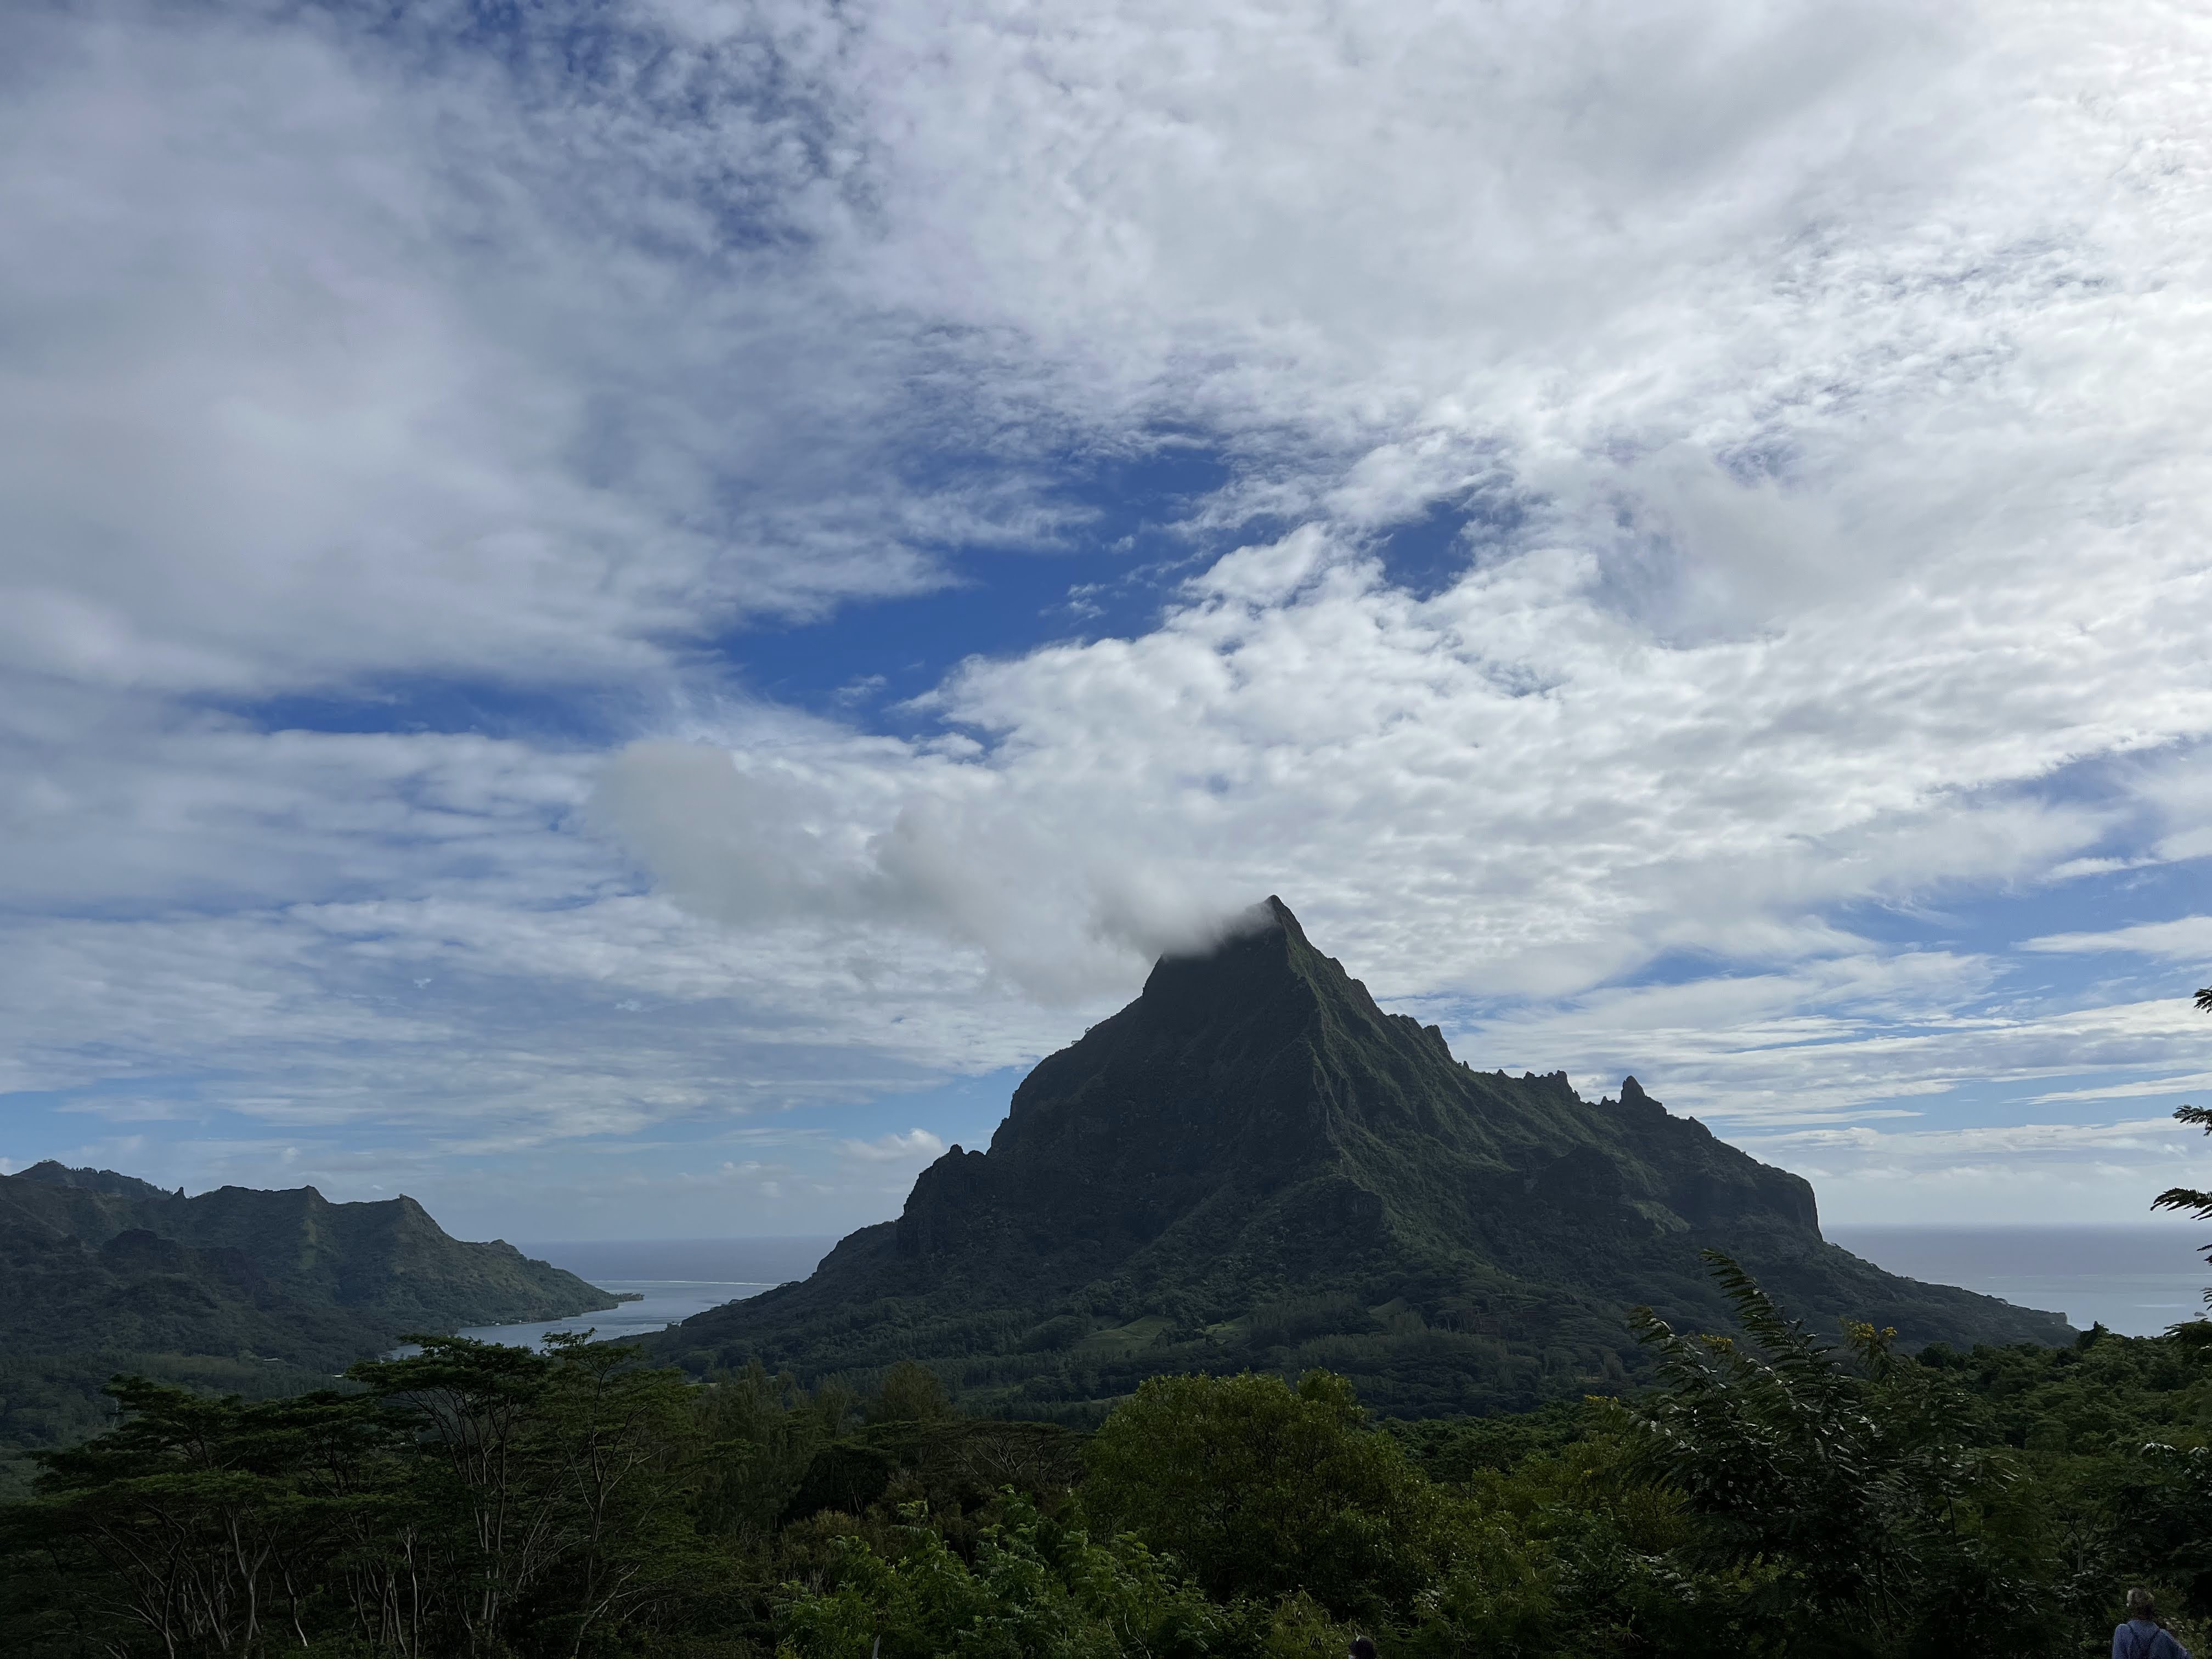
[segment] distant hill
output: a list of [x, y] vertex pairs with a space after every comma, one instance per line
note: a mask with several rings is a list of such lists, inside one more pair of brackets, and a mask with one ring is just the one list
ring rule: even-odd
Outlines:
[[320, 1385], [356, 1358], [388, 1350], [409, 1333], [561, 1316], [617, 1306], [614, 1296], [501, 1243], [471, 1243], [452, 1239], [412, 1198], [333, 1205], [313, 1188], [264, 1192], [230, 1186], [191, 1198], [112, 1171], [70, 1169], [48, 1161], [0, 1180], [0, 1443], [24, 1445], [64, 1440], [96, 1424], [106, 1413], [97, 1390], [114, 1372], [135, 1370], [182, 1383], [263, 1395]]
[[1695, 1120], [1671, 1115], [1628, 1079], [1617, 1099], [1583, 1100], [1564, 1077], [1476, 1073], [1452, 1057], [1438, 1030], [1385, 1012], [1271, 898], [1243, 932], [1204, 956], [1162, 959], [1138, 1000], [1030, 1073], [986, 1152], [954, 1148], [920, 1175], [900, 1218], [851, 1234], [805, 1281], [700, 1315], [651, 1340], [657, 1352], [696, 1370], [758, 1359], [810, 1376], [925, 1359], [975, 1407], [1024, 1414], [1085, 1417], [1156, 1371], [1325, 1366], [1353, 1376], [1368, 1402], [1398, 1415], [1479, 1411], [1619, 1386], [1644, 1364], [1622, 1316], [1636, 1303], [1703, 1328], [1725, 1328], [1729, 1316], [1697, 1254], [1715, 1245], [1740, 1258], [1793, 1308], [1830, 1329], [1846, 1316], [1897, 1327], [1906, 1343], [2057, 1342], [2070, 1335], [2062, 1316], [1893, 1275], [1822, 1240], [1810, 1185], [1721, 1142]]

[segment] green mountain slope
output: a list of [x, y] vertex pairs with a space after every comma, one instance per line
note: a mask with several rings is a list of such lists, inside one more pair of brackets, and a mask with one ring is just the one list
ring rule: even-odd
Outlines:
[[189, 1198], [113, 1172], [68, 1169], [50, 1161], [0, 1180], [0, 1443], [32, 1445], [70, 1438], [102, 1419], [99, 1388], [117, 1371], [139, 1370], [168, 1381], [259, 1395], [319, 1385], [356, 1358], [388, 1350], [408, 1333], [569, 1315], [617, 1305], [613, 1296], [501, 1243], [454, 1241], [411, 1199], [332, 1205], [312, 1188], [268, 1193], [232, 1187]]
[[978, 1407], [1082, 1416], [1158, 1370], [1325, 1365], [1353, 1376], [1364, 1399], [1391, 1413], [1483, 1410], [1618, 1384], [1643, 1364], [1621, 1319], [1626, 1306], [1648, 1302], [1668, 1317], [1722, 1328], [1729, 1318], [1698, 1257], [1709, 1244], [1736, 1255], [1793, 1307], [1897, 1326], [1906, 1342], [2055, 1341], [2069, 1334], [2061, 1317], [1891, 1275], [1821, 1239], [1812, 1188], [1668, 1113], [1629, 1079], [1617, 1100], [1583, 1101], [1563, 1077], [1475, 1073], [1452, 1058], [1438, 1030], [1382, 1011], [1272, 898], [1249, 930], [1203, 957], [1163, 959], [1136, 1002], [1032, 1071], [986, 1153], [953, 1149], [920, 1176], [901, 1218], [849, 1236], [806, 1281], [699, 1316], [655, 1340], [658, 1351], [696, 1370], [756, 1358], [811, 1376], [921, 1358]]

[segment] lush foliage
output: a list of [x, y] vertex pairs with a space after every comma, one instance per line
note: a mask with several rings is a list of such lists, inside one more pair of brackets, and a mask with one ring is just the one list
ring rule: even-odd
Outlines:
[[19, 1628], [62, 1650], [230, 1654], [309, 1646], [319, 1635], [398, 1654], [507, 1652], [526, 1632], [535, 1646], [580, 1651], [599, 1630], [647, 1628], [714, 1566], [691, 1522], [686, 1467], [696, 1435], [688, 1388], [672, 1374], [637, 1367], [625, 1351], [567, 1340], [548, 1354], [435, 1338], [416, 1357], [357, 1365], [359, 1391], [257, 1403], [211, 1400], [134, 1378], [114, 1386], [122, 1425], [82, 1447], [47, 1455], [39, 1495], [9, 1515], [22, 1599], [13, 1610]]
[[1178, 1580], [1147, 1547], [1131, 1535], [1097, 1544], [1083, 1528], [1040, 1516], [1029, 1501], [1016, 1496], [1005, 1505], [1005, 1517], [983, 1529], [969, 1563], [927, 1522], [926, 1504], [910, 1505], [884, 1552], [851, 1534], [841, 1539], [824, 1580], [831, 1588], [791, 1595], [782, 1620], [788, 1647], [807, 1659], [925, 1659], [928, 1656], [960, 1656], [960, 1659], [1088, 1659], [1128, 1653], [1194, 1656], [1216, 1651], [1232, 1631], [1236, 1616]]
[[1742, 1602], [1739, 1617], [1805, 1652], [1832, 1645], [1872, 1651], [1895, 1650], [1964, 1621], [1992, 1652], [2030, 1648], [2038, 1613], [2027, 1559], [1981, 1524], [2019, 1477], [2012, 1459], [1974, 1441], [1961, 1393], [1943, 1372], [1897, 1356], [1889, 1334], [1862, 1323], [1846, 1326], [1846, 1364], [1777, 1308], [1735, 1263], [1719, 1258], [1716, 1264], [1749, 1340], [1680, 1336], [1646, 1313], [1639, 1317], [1644, 1339], [1661, 1353], [1662, 1387], [1646, 1406], [1623, 1410], [1620, 1418], [1644, 1467], [1682, 1497], [1701, 1522], [1686, 1553], [1704, 1564], [1760, 1563], [1756, 1592]]
[[2103, 1651], [2126, 1589], [2149, 1587], [2195, 1646], [2212, 1607], [2212, 1348], [2201, 1325], [2157, 1340], [2090, 1334], [2075, 1346], [1899, 1352], [1887, 1334], [1861, 1326], [1825, 1347], [1724, 1261], [1717, 1277], [1738, 1313], [1734, 1336], [1693, 1336], [1641, 1319], [1658, 1385], [1640, 1395], [1502, 1418], [1374, 1424], [1338, 1376], [1169, 1376], [1147, 1382], [1096, 1432], [957, 1415], [933, 1373], [911, 1365], [809, 1390], [754, 1367], [696, 1383], [622, 1350], [562, 1343], [544, 1356], [447, 1339], [415, 1358], [356, 1366], [349, 1389], [276, 1401], [212, 1399], [141, 1380], [114, 1385], [119, 1426], [70, 1450], [46, 1454], [36, 1497], [1, 1510], [0, 1651], [70, 1658], [270, 1655], [849, 1659], [935, 1655], [1338, 1655], [1363, 1630], [1389, 1656], [2062, 1655]]
[[1449, 1548], [1446, 1504], [1394, 1439], [1370, 1431], [1352, 1389], [1341, 1378], [1316, 1370], [1292, 1386], [1273, 1376], [1153, 1377], [1100, 1429], [1088, 1449], [1085, 1508], [1103, 1525], [1139, 1534], [1174, 1554], [1212, 1595], [1274, 1597], [1304, 1589], [1339, 1614], [1380, 1620], [1412, 1600], [1434, 1577]]
[[[2201, 1221], [2212, 1221], [2212, 1192], [2174, 1187], [2160, 1194], [2153, 1202], [2153, 1208], [2187, 1212]], [[2212, 1109], [2185, 1105], [2174, 1111], [2176, 1120], [2202, 1127], [2212, 1134]], [[2200, 1011], [2212, 1009], [2212, 993], [2201, 988], [2197, 994], [2197, 1005]], [[2212, 1307], [2212, 1287], [2208, 1287], [2203, 1297], [2208, 1307]]]

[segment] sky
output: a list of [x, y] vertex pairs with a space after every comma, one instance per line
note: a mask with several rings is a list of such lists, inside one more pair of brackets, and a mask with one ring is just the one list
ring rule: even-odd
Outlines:
[[1135, 995], [1152, 962], [1272, 892], [1387, 1006], [1436, 1024], [1478, 1069], [1561, 1071], [1592, 1097], [1623, 1079], [1815, 1184], [1826, 1218], [1863, 1223], [2137, 1221], [2160, 1188], [2212, 1184], [2212, 1143], [2169, 1121], [2212, 1079], [2212, 1023], [2189, 1000], [2212, 975], [2212, 19], [2189, 4], [1461, 0], [1348, 8], [1316, 0], [600, 0], [598, 4], [21, 3], [0, 15], [0, 1171], [53, 1157], [186, 1187], [315, 1185], [337, 1200], [414, 1194], [460, 1236], [544, 1239], [826, 1234], [888, 1217], [943, 1147], [985, 1141], [1026, 1067]]

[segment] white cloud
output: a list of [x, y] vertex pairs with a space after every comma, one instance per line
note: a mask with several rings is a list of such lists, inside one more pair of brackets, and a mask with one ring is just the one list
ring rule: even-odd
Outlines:
[[1792, 1169], [1813, 1180], [1826, 1218], [1923, 1225], [2029, 1219], [2045, 1224], [2096, 1223], [2142, 1225], [2154, 1219], [2148, 1206], [2154, 1194], [2173, 1185], [2200, 1187], [2212, 1178], [2212, 1153], [2197, 1131], [2165, 1118], [2094, 1124], [2019, 1124], [1893, 1131], [1863, 1126], [1736, 1138], [1753, 1155]]
[[2179, 1098], [2212, 1060], [2212, 1025], [2181, 999], [2106, 1004], [2081, 994], [2010, 995], [1996, 963], [1984, 958], [1867, 955], [1820, 959], [1778, 971], [1601, 993], [1473, 1021], [1437, 1008], [1456, 1050], [1480, 1065], [1562, 1066], [1585, 1091], [1609, 1091], [1628, 1073], [1674, 1109], [1712, 1122], [1735, 1139], [1793, 1123], [1874, 1120], [1892, 1110], [1937, 1118], [2078, 1103], [2106, 1103], [2118, 1109], [2148, 1097]]
[[933, 1159], [943, 1155], [946, 1145], [938, 1135], [918, 1127], [905, 1133], [890, 1133], [869, 1141], [847, 1138], [840, 1142], [840, 1152], [847, 1157], [869, 1162], [902, 1162]]
[[2126, 952], [2172, 960], [2205, 960], [2212, 956], [2212, 917], [2196, 915], [2102, 932], [2051, 934], [2024, 941], [2020, 948], [2043, 953], [2082, 954], [2101, 952]]
[[1216, 938], [1252, 900], [1218, 885], [1206, 890], [1114, 843], [1109, 825], [1076, 826], [1012, 799], [993, 770], [890, 743], [834, 740], [804, 749], [787, 743], [758, 760], [707, 744], [639, 743], [613, 759], [600, 776], [595, 817], [637, 850], [671, 892], [703, 914], [741, 930], [788, 925], [869, 934], [914, 935], [981, 951], [994, 970], [1050, 1003], [1075, 1001], [1122, 988], [1161, 951], [1196, 948]]
[[[1926, 683], [1955, 659], [1955, 641], [1900, 613], [1877, 635], [1659, 646], [1523, 562], [1418, 602], [1351, 558], [1288, 603], [1258, 607], [1204, 590], [1151, 635], [968, 665], [942, 692], [945, 715], [990, 740], [988, 757], [963, 762], [873, 738], [727, 758], [704, 748], [641, 744], [602, 775], [600, 808], [680, 899], [737, 924], [811, 913], [894, 924], [922, 909], [953, 919], [1019, 980], [1038, 984], [1057, 963], [1076, 987], [1080, 940], [1158, 942], [1176, 916], [1199, 921], [1278, 890], [1396, 994], [1457, 989], [1547, 994], [1577, 989], [1675, 949], [1760, 962], [1847, 947], [1823, 910], [1847, 899], [1899, 900], [1950, 883], [2031, 878], [2106, 833], [2109, 813], [2022, 792], [2081, 748], [2140, 741], [2142, 714], [2117, 697], [2131, 663], [2082, 667], [2072, 696], [2057, 697], [2025, 653], [2015, 681], [1988, 691], [2021, 701], [2002, 748], [1968, 729], [1927, 730]], [[1102, 887], [1117, 882], [1141, 926], [1116, 925]], [[1488, 622], [1517, 606], [1532, 631], [1502, 641]]]
[[[2122, 37], [2098, 8], [1940, 20], [1908, 7], [1502, 6], [1477, 12], [1012, 12], [981, 0], [964, 9], [644, 6], [595, 21], [605, 57], [562, 77], [523, 52], [501, 72], [423, 18], [380, 41], [328, 20], [139, 13], [17, 18], [9, 41], [27, 72], [5, 205], [21, 233], [0, 279], [37, 350], [10, 366], [10, 602], [18, 662], [91, 683], [249, 691], [431, 672], [555, 683], [647, 678], [674, 665], [665, 650], [749, 612], [800, 611], [928, 582], [948, 540], [1050, 541], [1058, 532], [1030, 486], [1043, 453], [1169, 412], [1251, 464], [1233, 495], [1364, 530], [1487, 478], [1540, 503], [1642, 617], [1680, 629], [1746, 627], [1926, 571], [1929, 544], [1966, 533], [1969, 563], [2013, 557], [2039, 526], [2118, 525], [2183, 463], [2169, 438], [2199, 410], [2191, 334], [2172, 326], [2201, 268], [2186, 19], [2139, 8]], [[991, 459], [942, 483], [934, 449]]]
[[867, 411], [899, 393], [900, 374], [854, 380], [920, 350], [805, 279], [804, 255], [716, 241], [707, 182], [781, 202], [796, 135], [767, 114], [744, 67], [725, 57], [707, 110], [641, 156], [651, 109], [507, 76], [447, 42], [396, 51], [315, 15], [172, 14], [125, 5], [94, 14], [17, 11], [5, 28], [17, 76], [0, 204], [13, 228], [0, 279], [14, 324], [0, 407], [0, 476], [9, 546], [0, 617], [13, 666], [87, 684], [240, 695], [371, 684], [423, 674], [551, 684], [650, 679], [670, 670], [665, 647], [755, 612], [812, 612], [845, 595], [907, 592], [937, 580], [932, 548], [948, 537], [994, 537], [1023, 519], [1016, 477], [963, 501], [890, 481]]
[[2133, 1080], [2109, 1080], [2094, 1087], [2052, 1091], [2029, 1097], [2029, 1103], [2039, 1104], [2077, 1102], [2119, 1101], [2144, 1097], [2173, 1097], [2212, 1087], [2212, 1072], [2197, 1072], [2177, 1075], [2160, 1075]]

